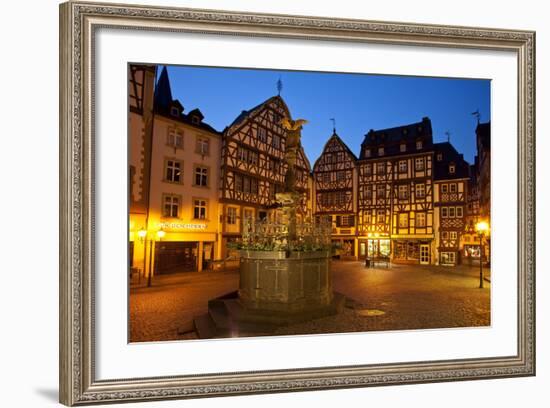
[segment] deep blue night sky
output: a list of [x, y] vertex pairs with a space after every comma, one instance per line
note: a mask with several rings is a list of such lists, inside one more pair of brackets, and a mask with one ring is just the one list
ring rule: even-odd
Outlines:
[[479, 109], [482, 123], [490, 120], [490, 80], [434, 78], [356, 74], [347, 74], [246, 69], [168, 66], [173, 98], [179, 99], [187, 112], [198, 107], [205, 116], [204, 121], [220, 131], [232, 122], [242, 110], [248, 110], [277, 93], [277, 79], [281, 78], [283, 85], [281, 95], [287, 104], [294, 119], [303, 118], [309, 120], [302, 130], [302, 143], [312, 165], [320, 154], [325, 143], [332, 133], [332, 123], [329, 118], [335, 118], [337, 133], [357, 156], [364, 136], [371, 129], [381, 129], [403, 125], [420, 121], [426, 115], [432, 120], [434, 142], [447, 141], [446, 131], [450, 132], [450, 140], [471, 164], [475, 154], [475, 128], [478, 120], [471, 113]]

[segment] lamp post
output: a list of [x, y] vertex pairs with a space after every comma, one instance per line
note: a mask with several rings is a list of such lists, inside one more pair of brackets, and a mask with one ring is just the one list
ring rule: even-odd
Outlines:
[[483, 239], [484, 233], [485, 233], [489, 230], [489, 226], [487, 222], [483, 221], [479, 221], [476, 225], [476, 231], [478, 232], [480, 241], [480, 281], [479, 288], [483, 288], [483, 271], [482, 267], [483, 247]]
[[[157, 237], [160, 242], [165, 235], [165, 233], [162, 229], [156, 232], [156, 236], [149, 240], [150, 244], [149, 270], [147, 286], [150, 287], [152, 286], [153, 264], [153, 251], [154, 243], [158, 240], [156, 239]], [[155, 252], [155, 260], [154, 265], [156, 270], [157, 262], [157, 257]]]
[[[137, 233], [139, 238], [142, 243], [144, 248], [143, 259], [143, 273], [145, 273], [146, 267], [146, 242], [147, 232], [146, 230], [142, 228]], [[140, 283], [141, 279], [141, 274], [139, 274], [138, 277], [138, 283]]]

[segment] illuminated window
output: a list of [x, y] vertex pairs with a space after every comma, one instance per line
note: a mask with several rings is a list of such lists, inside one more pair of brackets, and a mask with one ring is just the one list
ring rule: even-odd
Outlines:
[[386, 167], [384, 162], [379, 162], [381, 163], [377, 163], [377, 174], [384, 174], [386, 171]]
[[193, 215], [194, 219], [206, 219], [207, 213], [207, 201], [204, 199], [194, 199], [193, 202]]
[[369, 210], [369, 212], [365, 213], [364, 216], [364, 222], [367, 226], [368, 225], [372, 224], [372, 215]]
[[182, 162], [175, 160], [166, 160], [165, 165], [165, 181], [176, 183], [180, 183], [183, 181], [182, 172]]
[[180, 197], [175, 195], [164, 195], [163, 200], [163, 211], [162, 215], [165, 217], [170, 217], [177, 218], [179, 214], [180, 201]]
[[451, 193], [455, 193], [457, 191], [457, 187], [456, 183], [451, 183], [449, 186], [449, 190]]
[[234, 225], [236, 224], [237, 218], [237, 209], [234, 207], [228, 207], [227, 210], [227, 224]]
[[402, 228], [407, 228], [409, 225], [409, 214], [407, 213], [399, 213], [399, 227]]
[[409, 186], [407, 185], [399, 185], [398, 190], [398, 198], [401, 199], [408, 199], [409, 195]]
[[424, 198], [425, 196], [425, 185], [424, 183], [420, 183], [415, 185], [415, 197], [418, 198]]
[[405, 160], [400, 160], [399, 162], [398, 169], [399, 167], [399, 172], [403, 172], [401, 173], [407, 172], [407, 161]]
[[416, 217], [415, 220], [416, 227], [425, 227], [426, 225], [426, 213], [422, 212], [418, 212], [415, 216]]
[[378, 210], [377, 215], [377, 223], [381, 224], [385, 223], [385, 211], [383, 210]]
[[452, 240], [456, 240], [458, 236], [458, 235], [457, 231], [450, 231], [449, 234], [450, 239]]
[[448, 191], [448, 185], [446, 184], [442, 184], [441, 187], [441, 192], [443, 193], [447, 193]]
[[204, 167], [197, 166], [195, 169], [195, 185], [198, 186], [204, 186], [204, 187], [208, 186], [208, 168]]
[[456, 169], [456, 168], [454, 164], [450, 164], [449, 167], [449, 172], [450, 174], [454, 174]]
[[422, 158], [416, 158], [415, 161], [415, 170], [420, 171], [424, 170], [425, 166], [424, 162], [425, 164], [424, 158], [420, 157]]
[[418, 140], [417, 142], [416, 140], [416, 149], [418, 150], [422, 149], [423, 145], [422, 140]]
[[384, 147], [379, 147], [378, 150], [378, 154], [379, 156], [383, 156], [384, 154]]

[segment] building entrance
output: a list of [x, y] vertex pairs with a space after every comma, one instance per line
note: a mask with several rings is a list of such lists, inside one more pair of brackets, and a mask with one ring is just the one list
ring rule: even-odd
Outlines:
[[162, 274], [178, 272], [194, 271], [197, 270], [197, 252], [198, 242], [167, 242], [156, 242], [155, 251], [155, 266], [157, 274]]

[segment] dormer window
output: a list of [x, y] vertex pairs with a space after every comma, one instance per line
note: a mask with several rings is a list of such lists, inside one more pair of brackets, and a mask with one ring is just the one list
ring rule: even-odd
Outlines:
[[443, 155], [442, 153], [438, 153], [437, 156], [437, 161], [442, 161], [443, 159]]
[[371, 157], [371, 150], [369, 149], [365, 149], [364, 153], [365, 155], [365, 157]]
[[423, 148], [423, 145], [422, 140], [417, 140], [416, 143], [416, 149], [419, 150]]
[[400, 152], [406, 152], [406, 143], [401, 143], [400, 146]]
[[379, 147], [378, 150], [378, 156], [383, 156], [384, 154], [384, 147]]
[[179, 110], [177, 107], [173, 107], [172, 106], [171, 111], [170, 110], [172, 116], [177, 117], [180, 115]]
[[193, 124], [198, 124], [200, 123], [200, 119], [196, 116], [192, 116], [191, 120]]
[[456, 168], [454, 164], [450, 164], [449, 167], [449, 174], [454, 174], [456, 170]]

